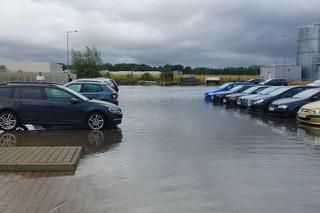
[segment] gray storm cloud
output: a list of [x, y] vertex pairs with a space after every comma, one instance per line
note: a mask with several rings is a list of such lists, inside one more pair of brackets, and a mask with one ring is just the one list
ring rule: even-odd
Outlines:
[[290, 63], [295, 63], [297, 32], [298, 27], [319, 22], [319, 14], [320, 2], [316, 0], [301, 1], [297, 0], [250, 0], [169, 0], [98, 0], [94, 1], [78, 0], [63, 1], [59, 0], [2, 0], [0, 10], [1, 17], [0, 22], [0, 60], [28, 60], [58, 62], [66, 62], [66, 31], [77, 29], [78, 33], [70, 34], [70, 47], [76, 49], [81, 49], [85, 46], [95, 45], [102, 53], [105, 62], [116, 63], [129, 62], [151, 64], [151, 65], [180, 64], [195, 66], [223, 67], [228, 66], [246, 66], [254, 64], [265, 64], [282, 63], [284, 39], [279, 35], [284, 33], [288, 34], [288, 43], [287, 56]]

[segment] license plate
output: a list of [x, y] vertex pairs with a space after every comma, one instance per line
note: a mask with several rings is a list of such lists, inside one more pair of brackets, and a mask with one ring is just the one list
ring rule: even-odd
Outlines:
[[307, 116], [307, 114], [300, 112], [299, 111], [298, 116], [302, 118], [306, 118]]
[[269, 107], [269, 111], [274, 111], [276, 109], [273, 107]]
[[223, 99], [223, 103], [226, 103], [226, 99]]

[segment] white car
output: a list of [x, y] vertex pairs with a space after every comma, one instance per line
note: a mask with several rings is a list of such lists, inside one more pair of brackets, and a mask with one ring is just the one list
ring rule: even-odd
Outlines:
[[313, 82], [306, 85], [312, 86], [315, 86], [320, 87], [320, 80], [317, 80]]

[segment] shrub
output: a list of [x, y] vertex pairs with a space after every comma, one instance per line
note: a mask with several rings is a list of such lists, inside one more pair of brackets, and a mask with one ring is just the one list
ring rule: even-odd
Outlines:
[[140, 78], [141, 81], [153, 81], [154, 79], [150, 73], [144, 73]]

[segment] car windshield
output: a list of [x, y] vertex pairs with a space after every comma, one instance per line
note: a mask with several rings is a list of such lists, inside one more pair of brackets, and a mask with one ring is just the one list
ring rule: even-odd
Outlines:
[[265, 81], [262, 83], [267, 83], [272, 81], [274, 79], [270, 79]]
[[89, 101], [89, 99], [81, 94], [75, 91], [64, 86], [57, 85], [57, 87], [58, 87], [69, 92], [70, 93], [71, 93], [82, 100], [87, 101]]
[[231, 83], [226, 83], [222, 85], [218, 88], [220, 89], [224, 89], [233, 84]]
[[242, 92], [249, 94], [253, 92], [259, 88], [260, 87], [251, 87], [247, 89]]
[[229, 90], [232, 92], [235, 92], [241, 89], [244, 85], [239, 85], [235, 87]]
[[266, 89], [268, 88], [266, 87], [261, 87], [257, 88], [254, 92], [253, 90], [252, 94], [259, 94], [257, 93], [261, 94], [259, 93]]
[[262, 91], [257, 94], [260, 94], [265, 95], [270, 93], [282, 87], [270, 87], [268, 88], [267, 88]]
[[318, 89], [308, 89], [310, 90], [306, 90], [297, 94], [292, 97], [297, 98], [301, 98], [299, 99], [309, 98], [314, 95], [320, 92], [320, 90]]
[[293, 87], [282, 87], [274, 91], [269, 93], [271, 95], [278, 95], [292, 88]]

